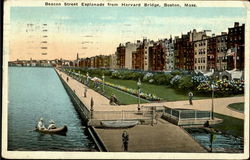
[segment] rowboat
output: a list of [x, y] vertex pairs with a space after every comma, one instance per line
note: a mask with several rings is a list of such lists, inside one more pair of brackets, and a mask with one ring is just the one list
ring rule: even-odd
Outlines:
[[131, 119], [131, 121], [115, 120], [111, 121], [113, 120], [108, 120], [110, 121], [101, 121], [101, 123], [103, 127], [112, 128], [126, 128], [133, 127], [138, 124], [139, 124], [139, 121], [135, 120], [137, 121], [133, 120], [133, 122]]
[[66, 125], [63, 126], [63, 127], [52, 129], [46, 129], [42, 130], [36, 129], [36, 131], [47, 134], [65, 134], [67, 131], [68, 130]]

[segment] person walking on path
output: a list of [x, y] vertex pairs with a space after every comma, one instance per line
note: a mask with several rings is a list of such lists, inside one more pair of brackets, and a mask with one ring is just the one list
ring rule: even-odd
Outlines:
[[122, 135], [122, 138], [124, 151], [128, 151], [128, 146], [129, 136], [126, 130], [125, 130]]
[[84, 97], [87, 97], [87, 87], [85, 87], [84, 90]]
[[67, 76], [67, 83], [69, 79]]
[[191, 92], [188, 93], [189, 100], [189, 104], [192, 105], [193, 105], [192, 101], [193, 95], [193, 93]]

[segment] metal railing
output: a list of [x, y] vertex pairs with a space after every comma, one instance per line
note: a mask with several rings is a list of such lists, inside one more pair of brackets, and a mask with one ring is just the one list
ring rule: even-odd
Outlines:
[[174, 109], [167, 107], [165, 107], [164, 113], [166, 116], [166, 114], [172, 118], [180, 120], [183, 119], [211, 119], [211, 112], [209, 111], [204, 111], [184, 109]]
[[92, 112], [91, 113], [91, 119], [102, 120], [127, 120], [131, 119], [135, 120], [147, 120], [152, 119], [153, 113], [153, 111], [94, 111]]

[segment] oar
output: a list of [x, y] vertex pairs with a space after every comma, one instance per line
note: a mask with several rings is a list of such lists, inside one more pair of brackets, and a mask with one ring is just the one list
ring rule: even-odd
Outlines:
[[37, 130], [35, 129], [31, 130], [28, 130], [28, 132], [32, 132]]

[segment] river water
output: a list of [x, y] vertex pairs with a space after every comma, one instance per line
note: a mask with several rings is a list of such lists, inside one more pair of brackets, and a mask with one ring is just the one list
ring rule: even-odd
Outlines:
[[213, 138], [211, 140], [211, 132], [208, 132], [201, 128], [186, 128], [186, 131], [192, 136], [203, 146], [209, 151], [211, 151], [211, 143], [212, 145], [212, 152], [227, 153], [242, 153], [244, 150], [244, 142], [243, 138], [239, 137], [235, 137], [231, 135], [222, 134], [216, 133], [213, 134]]
[[[36, 150], [41, 151], [95, 151], [95, 146], [91, 138], [88, 134], [86, 127], [82, 123], [71, 101], [53, 68], [20, 67], [9, 67], [9, 88], [8, 121], [8, 150], [23, 151], [32, 151]], [[45, 134], [39, 133], [35, 131], [32, 131], [40, 117], [43, 117], [46, 127], [48, 124], [49, 120], [53, 119], [58, 127], [59, 127], [65, 124], [68, 126], [68, 131], [66, 136]]]

